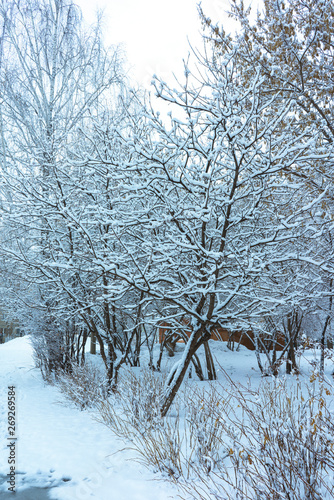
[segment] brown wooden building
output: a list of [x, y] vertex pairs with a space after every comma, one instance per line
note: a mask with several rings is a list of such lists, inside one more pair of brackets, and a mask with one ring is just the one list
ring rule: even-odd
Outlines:
[[[217, 341], [227, 342], [231, 348], [237, 347], [238, 345], [242, 345], [251, 350], [255, 350], [254, 333], [252, 330], [247, 331], [237, 330], [230, 330], [219, 327], [213, 327], [211, 330], [211, 339]], [[184, 343], [185, 336], [189, 338], [191, 332], [191, 328], [188, 321], [183, 320], [184, 325], [178, 329], [177, 327], [173, 327], [165, 322], [161, 323], [159, 327], [159, 342], [160, 344], [167, 338], [169, 344]], [[261, 350], [261, 343], [268, 350], [272, 350], [275, 345], [277, 351], [281, 351], [284, 349], [285, 341], [284, 335], [279, 333], [274, 342], [274, 339], [270, 337], [266, 337], [262, 334], [259, 338], [260, 342], [259, 349]]]

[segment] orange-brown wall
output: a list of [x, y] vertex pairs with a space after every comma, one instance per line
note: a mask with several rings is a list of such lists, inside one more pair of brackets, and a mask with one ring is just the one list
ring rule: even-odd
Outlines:
[[[251, 331], [246, 332], [240, 331], [231, 331], [224, 329], [220, 327], [216, 327], [211, 329], [211, 339], [216, 341], [233, 342], [236, 344], [240, 344], [244, 346], [250, 350], [255, 350], [254, 337], [254, 333]], [[162, 343], [164, 339], [167, 332], [171, 332], [171, 326], [166, 323], [162, 323], [159, 328], [159, 343]], [[278, 333], [276, 348], [277, 352], [283, 350], [285, 343], [284, 335]], [[262, 337], [263, 342], [267, 349], [270, 350], [272, 349], [272, 343], [270, 340], [266, 340]], [[189, 337], [192, 329], [188, 328], [182, 331]], [[178, 335], [178, 332], [175, 328], [175, 335]], [[184, 342], [181, 338], [177, 342]], [[186, 322], [183, 323], [187, 324]]]
[[236, 331], [232, 332], [220, 327], [212, 329], [211, 339], [215, 340], [228, 342], [228, 341], [236, 343], [236, 344], [240, 344], [251, 350], [255, 350], [255, 346], [253, 341], [254, 335], [252, 331], [246, 332], [240, 331]]

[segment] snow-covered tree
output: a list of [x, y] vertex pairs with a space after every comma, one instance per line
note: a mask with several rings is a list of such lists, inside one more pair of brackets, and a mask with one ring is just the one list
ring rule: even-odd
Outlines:
[[89, 29], [84, 28], [80, 11], [74, 3], [62, 0], [28, 1], [20, 0], [8, 2], [2, 0], [0, 7], [0, 14], [2, 26], [1, 49], [6, 56], [1, 59], [1, 122], [2, 194], [2, 205], [7, 232], [2, 250], [15, 261], [23, 279], [38, 284], [40, 307], [45, 310], [45, 325], [51, 327], [50, 339], [54, 337], [54, 330], [65, 330], [60, 345], [67, 358], [71, 356], [77, 329], [73, 316], [76, 308], [68, 292], [79, 286], [78, 274], [68, 272], [68, 262], [61, 262], [58, 256], [66, 251], [67, 261], [74, 257], [76, 236], [75, 229], [67, 215], [68, 205], [81, 201], [75, 199], [70, 179], [80, 177], [80, 172], [75, 174], [76, 166], [69, 161], [69, 151], [78, 146], [80, 130], [89, 129], [89, 124], [118, 93], [124, 82], [120, 55], [117, 49], [105, 50], [99, 25]]
[[[318, 141], [313, 144], [318, 153], [302, 168], [295, 164], [287, 165], [282, 172], [288, 182], [304, 182], [304, 199], [319, 200], [310, 210], [312, 230], [307, 236], [310, 249], [309, 259], [317, 264], [317, 271], [313, 268], [306, 279], [307, 287], [313, 292], [313, 302], [310, 292], [306, 307], [314, 312], [319, 306], [322, 310], [325, 304], [331, 304], [332, 289], [330, 284], [333, 266], [333, 247], [328, 242], [332, 240], [333, 222], [333, 59], [334, 7], [332, 0], [303, 2], [302, 0], [265, 0], [260, 6], [256, 17], [252, 16], [251, 8], [238, 0], [232, 0], [230, 16], [238, 23], [239, 29], [235, 36], [227, 35], [223, 29], [200, 10], [202, 21], [207, 30], [208, 37], [215, 47], [217, 54], [226, 54], [233, 43], [238, 43], [238, 63], [242, 68], [242, 78], [245, 80], [258, 71], [264, 77], [263, 93], [278, 93], [282, 102], [293, 102], [294, 134], [303, 133], [311, 137], [315, 129], [318, 133]], [[324, 323], [320, 329], [322, 333], [328, 331], [329, 315], [322, 315]], [[286, 124], [282, 122], [281, 126], [285, 128]], [[323, 344], [326, 339], [322, 336]]]
[[[282, 273], [282, 265], [294, 265], [297, 259], [294, 241], [308, 230], [300, 224], [302, 220], [306, 223], [307, 212], [315, 201], [300, 200], [304, 193], [298, 183], [289, 184], [281, 173], [288, 167], [297, 166], [301, 168], [314, 158], [314, 143], [317, 139], [315, 128], [312, 139], [305, 133], [296, 134], [294, 129], [293, 100], [282, 102], [278, 91], [267, 95], [262, 91], [264, 80], [259, 71], [246, 82], [241, 78], [237, 46], [221, 57], [207, 55], [197, 60], [200, 65], [192, 75], [189, 67], [185, 67], [186, 83], [178, 90], [173, 90], [158, 80], [155, 84], [158, 95], [173, 105], [175, 111], [167, 127], [157, 114], [148, 118], [152, 130], [149, 136], [143, 134], [129, 144], [133, 150], [131, 160], [123, 168], [122, 221], [119, 226], [116, 212], [113, 222], [120, 251], [111, 256], [113, 273], [121, 280], [110, 285], [110, 294], [122, 293], [124, 282], [147, 296], [167, 305], [168, 314], [162, 319], [184, 321], [192, 332], [181, 359], [169, 374], [162, 414], [166, 413], [198, 348], [209, 340], [212, 326], [247, 327], [264, 316], [296, 299], [298, 283], [303, 277], [290, 281], [291, 273]], [[300, 241], [299, 251], [307, 252]]]

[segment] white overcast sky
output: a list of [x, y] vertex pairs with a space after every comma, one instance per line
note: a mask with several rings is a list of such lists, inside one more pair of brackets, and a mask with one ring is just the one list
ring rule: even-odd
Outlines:
[[[169, 79], [172, 72], [179, 73], [182, 66], [182, 59], [187, 57], [189, 50], [188, 38], [193, 45], [200, 45], [200, 33], [201, 27], [197, 11], [198, 0], [75, 0], [82, 9], [85, 19], [89, 22], [94, 20], [94, 13], [97, 8], [103, 8], [105, 12], [105, 26], [106, 40], [108, 44], [124, 44], [128, 61], [132, 68], [133, 77], [140, 83], [148, 87], [152, 79], [152, 75], [156, 74], [164, 79]], [[215, 21], [228, 26], [229, 20], [226, 14], [228, 7], [228, 0], [202, 0], [203, 10]]]

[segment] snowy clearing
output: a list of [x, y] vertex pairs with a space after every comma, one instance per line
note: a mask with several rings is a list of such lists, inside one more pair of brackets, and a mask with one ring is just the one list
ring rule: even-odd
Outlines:
[[[11, 498], [8, 488], [9, 459], [10, 449], [7, 442], [14, 443], [8, 436], [8, 411], [7, 404], [9, 387], [15, 387], [16, 405], [15, 423], [17, 440], [15, 444], [16, 490], [18, 500], [84, 500], [88, 499], [109, 500], [166, 500], [170, 498], [192, 499], [193, 488], [202, 487], [201, 481], [190, 477], [185, 481], [185, 490], [180, 490], [167, 478], [168, 474], [162, 474], [147, 461], [148, 469], [138, 462], [140, 458], [135, 448], [136, 438], [132, 442], [116, 438], [111, 429], [94, 420], [92, 411], [81, 411], [70, 404], [58, 387], [46, 384], [43, 380], [39, 369], [35, 368], [30, 337], [18, 338], [0, 346], [1, 410], [0, 438], [2, 450], [0, 460], [0, 498], [4, 500]], [[262, 378], [257, 366], [255, 354], [241, 346], [239, 352], [228, 350], [225, 343], [211, 341], [212, 349], [217, 365], [223, 368], [218, 371], [218, 383], [200, 382], [194, 377], [188, 380], [183, 393], [184, 397], [194, 389], [217, 387], [217, 394], [229, 390], [226, 377], [254, 391], [255, 397], [261, 382], [270, 389], [271, 385], [285, 380], [288, 388], [294, 385], [297, 377]], [[314, 367], [316, 351], [308, 350], [299, 359], [300, 381], [307, 384]], [[179, 345], [175, 357], [164, 360], [167, 365], [174, 364], [183, 353]], [[326, 363], [326, 375], [330, 380], [333, 367], [332, 360], [328, 359]], [[233, 488], [229, 485], [226, 498], [234, 498]], [[101, 360], [99, 356], [87, 356], [98, 365]], [[181, 413], [180, 428], [185, 426], [185, 415]], [[205, 499], [222, 498], [209, 494], [205, 492]], [[241, 412], [236, 403], [233, 412], [235, 416]], [[132, 370], [134, 374], [141, 376], [141, 370], [137, 368]], [[331, 394], [327, 401], [333, 412]], [[170, 417], [172, 422], [175, 416], [173, 410]], [[167, 373], [168, 365], [162, 370]], [[219, 482], [213, 486], [219, 488]], [[202, 420], [200, 416], [199, 428]]]

